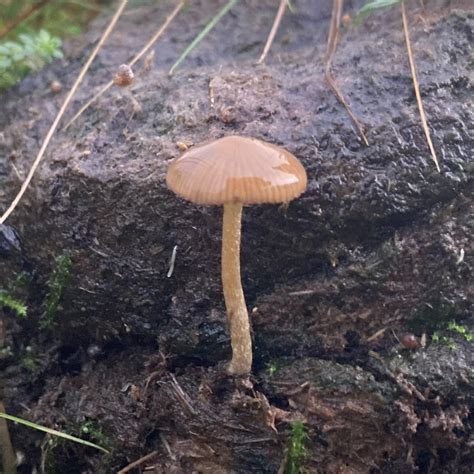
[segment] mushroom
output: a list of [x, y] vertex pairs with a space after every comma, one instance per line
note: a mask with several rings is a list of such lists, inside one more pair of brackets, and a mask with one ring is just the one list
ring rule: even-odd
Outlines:
[[283, 148], [252, 138], [236, 136], [229, 136], [191, 148], [171, 163], [167, 175], [167, 186], [182, 198], [201, 205], [223, 205], [222, 258], [222, 284], [230, 331], [232, 351], [232, 359], [227, 368], [228, 373], [234, 375], [243, 375], [250, 373], [252, 362], [252, 348], [248, 314], [241, 283], [240, 264], [241, 219], [243, 205], [267, 203], [286, 203], [297, 197], [305, 190], [307, 182], [306, 172], [297, 158]]

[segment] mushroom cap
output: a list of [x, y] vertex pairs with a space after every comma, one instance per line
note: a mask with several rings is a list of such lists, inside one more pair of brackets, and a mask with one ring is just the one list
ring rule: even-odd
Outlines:
[[283, 148], [253, 138], [236, 136], [229, 136], [191, 148], [171, 163], [167, 175], [167, 184], [170, 189], [183, 198], [198, 204], [213, 205], [221, 205], [227, 203], [255, 204], [288, 202], [297, 197], [306, 189], [307, 179], [305, 170], [297, 158]]

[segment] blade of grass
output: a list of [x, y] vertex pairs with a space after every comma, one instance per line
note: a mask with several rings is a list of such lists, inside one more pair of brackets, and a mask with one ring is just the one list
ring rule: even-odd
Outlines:
[[257, 63], [258, 64], [262, 64], [265, 60], [274, 40], [276, 34], [283, 18], [288, 2], [288, 0], [280, 0], [280, 4], [273, 24], [268, 37], [262, 53]]
[[169, 70], [169, 75], [172, 75], [176, 69], [181, 63], [189, 54], [207, 35], [211, 31], [224, 15], [228, 13], [233, 6], [239, 1], [237, 0], [229, 0], [227, 4], [213, 17], [203, 29], [194, 39], [188, 46], [181, 55], [178, 59]]
[[368, 16], [377, 11], [394, 5], [401, 2], [401, 0], [376, 0], [367, 3], [361, 8], [359, 10], [356, 15], [354, 19], [354, 25], [360, 25]]
[[18, 423], [23, 425], [46, 433], [55, 436], [71, 441], [90, 447], [94, 448], [106, 453], [110, 453], [110, 451], [100, 446], [93, 443], [76, 437], [41, 425], [7, 414], [3, 412], [0, 412], [0, 417], [7, 420]]
[[403, 26], [409, 61], [413, 83], [422, 125], [430, 151], [432, 159], [434, 162], [438, 172], [441, 172], [436, 153], [432, 142], [422, 101], [418, 82], [416, 72], [411, 46], [404, 2], [402, 0], [401, 5], [401, 10]]
[[295, 14], [297, 10], [294, 5], [293, 6], [292, 0], [286, 0], [287, 5], [289, 10], [292, 14]]
[[340, 24], [343, 6], [343, 0], [333, 0], [333, 7], [328, 38], [325, 62], [325, 78], [336, 97], [343, 106], [347, 112], [358, 132], [360, 136], [363, 140], [366, 146], [369, 144], [363, 128], [360, 122], [351, 109], [344, 96], [339, 89], [334, 78], [333, 78], [331, 69], [332, 65], [332, 60], [337, 48]]
[[[180, 2], [166, 19], [163, 24], [142, 49], [127, 65], [131, 67], [144, 56], [165, 31], [185, 4], [185, 0]], [[64, 131], [68, 129], [71, 124], [76, 121], [78, 117], [84, 113], [87, 109], [111, 87], [112, 87], [114, 83], [113, 79], [106, 84], [87, 102], [82, 106], [79, 110], [63, 128]]]
[[0, 224], [3, 224], [16, 207], [27, 189], [35, 173], [35, 172], [43, 157], [47, 147], [64, 113], [93, 61], [107, 39], [126, 6], [129, 0], [122, 0], [110, 22], [90, 56], [82, 68], [77, 78], [65, 99], [54, 121], [49, 130], [25, 180], [22, 184], [20, 190], [9, 207], [0, 218]]

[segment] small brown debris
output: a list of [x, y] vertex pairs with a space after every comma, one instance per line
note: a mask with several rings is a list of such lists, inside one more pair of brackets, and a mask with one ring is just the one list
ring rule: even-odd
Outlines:
[[176, 144], [179, 150], [183, 152], [188, 150], [189, 148], [189, 147], [185, 142], [181, 141], [177, 141]]
[[344, 14], [341, 19], [342, 23], [345, 28], [349, 27], [352, 23], [352, 17], [348, 14]]
[[118, 69], [113, 79], [114, 84], [119, 86], [124, 87], [128, 86], [132, 84], [134, 79], [134, 74], [130, 66], [123, 64], [118, 67]]
[[129, 390], [129, 394], [132, 399], [136, 401], [141, 401], [142, 397], [140, 388], [137, 386], [133, 384], [131, 384]]
[[144, 72], [148, 72], [152, 69], [153, 63], [155, 56], [155, 51], [153, 50], [148, 53], [144, 60], [143, 67]]
[[400, 342], [403, 347], [408, 349], [412, 349], [413, 350], [418, 348], [419, 344], [418, 340], [414, 334], [408, 333], [401, 338]]
[[223, 106], [221, 107], [220, 107], [217, 114], [219, 119], [223, 122], [226, 123], [231, 123], [236, 121], [236, 112], [234, 107], [232, 106]]
[[56, 94], [62, 91], [62, 83], [57, 80], [53, 80], [50, 85], [50, 89], [52, 93]]

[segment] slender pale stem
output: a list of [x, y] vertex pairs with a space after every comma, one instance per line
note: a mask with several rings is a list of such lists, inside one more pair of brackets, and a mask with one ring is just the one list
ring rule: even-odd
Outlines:
[[240, 251], [242, 204], [224, 204], [223, 223], [222, 252], [222, 279], [225, 302], [228, 316], [231, 339], [232, 353], [232, 359], [227, 369], [230, 374], [237, 375], [247, 374], [251, 371], [252, 359], [252, 348], [248, 313], [242, 288], [240, 270]]

